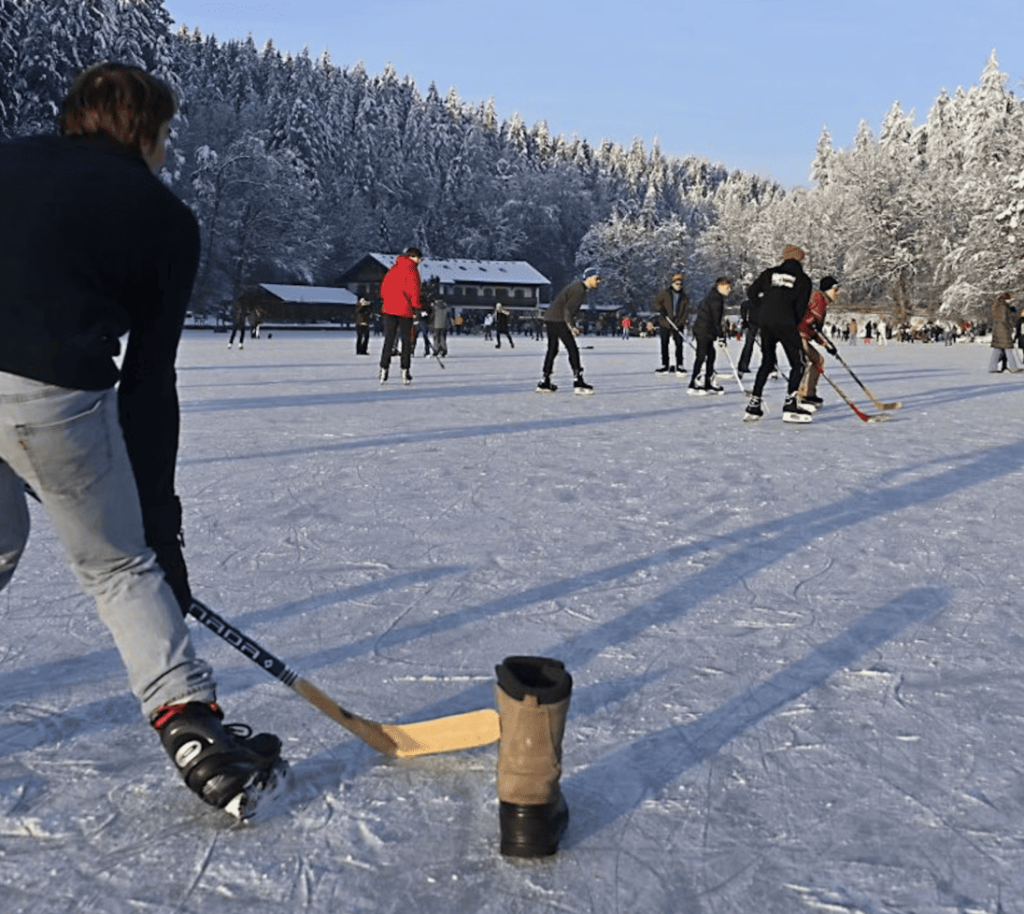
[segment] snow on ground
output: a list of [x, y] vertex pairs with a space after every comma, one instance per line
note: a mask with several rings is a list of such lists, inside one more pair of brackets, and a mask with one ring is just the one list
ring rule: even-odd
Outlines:
[[[865, 425], [823, 385], [828, 404], [807, 427], [781, 423], [782, 381], [768, 385], [769, 417], [753, 427], [740, 421], [744, 400], [729, 377], [725, 397], [688, 398], [679, 380], [655, 374], [655, 341], [582, 338], [593, 397], [572, 397], [564, 354], [558, 359], [556, 396], [535, 395], [543, 344], [520, 337], [514, 350], [455, 336], [445, 366], [417, 357], [412, 387], [376, 383], [376, 357], [355, 357], [351, 335], [283, 332], [229, 352], [223, 334], [188, 333], [178, 362], [184, 426], [179, 478], [195, 593], [351, 710], [384, 721], [410, 721], [492, 705], [493, 666], [510, 653], [541, 653], [564, 659], [577, 682], [565, 742], [564, 788], [573, 818], [559, 855], [547, 861], [511, 862], [498, 854], [495, 748], [403, 761], [383, 759], [203, 628], [193, 628], [200, 652], [216, 665], [228, 714], [282, 734], [295, 774], [289, 798], [258, 826], [237, 827], [187, 793], [139, 716], [111, 642], [64, 568], [60, 549], [36, 505], [29, 553], [0, 603], [0, 894], [8, 914], [224, 912], [657, 912], [757, 914], [1024, 911], [1024, 687], [1020, 544], [1014, 531], [1024, 512], [1021, 376], [988, 375], [985, 346], [846, 346], [841, 352], [879, 399], [905, 402], [889, 424]], [[833, 376], [864, 409], [871, 403], [840, 367]]]

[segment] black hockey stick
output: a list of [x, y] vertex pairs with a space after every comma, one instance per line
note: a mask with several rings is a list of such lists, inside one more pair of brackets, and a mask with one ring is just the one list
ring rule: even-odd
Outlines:
[[381, 753], [396, 757], [408, 757], [454, 751], [486, 745], [499, 739], [498, 713], [491, 708], [407, 724], [386, 724], [373, 721], [354, 714], [339, 705], [313, 684], [291, 669], [282, 661], [242, 633], [204, 604], [194, 598], [189, 612], [218, 636], [348, 730]]

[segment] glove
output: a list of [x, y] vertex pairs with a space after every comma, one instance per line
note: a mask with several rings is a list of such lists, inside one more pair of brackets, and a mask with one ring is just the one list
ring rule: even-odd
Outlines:
[[184, 541], [181, 525], [182, 515], [180, 500], [175, 495], [171, 502], [157, 506], [143, 506], [143, 520], [147, 544], [155, 553], [166, 580], [173, 591], [183, 615], [187, 616], [192, 602], [192, 597], [189, 585], [187, 569], [182, 552]]
[[830, 341], [824, 339], [823, 344], [826, 350], [830, 355], [834, 357], [838, 355], [837, 347]]

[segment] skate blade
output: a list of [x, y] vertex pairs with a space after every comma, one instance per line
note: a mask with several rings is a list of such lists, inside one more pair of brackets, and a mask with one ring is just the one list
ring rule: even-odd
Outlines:
[[240, 822], [252, 822], [261, 814], [265, 815], [277, 799], [283, 796], [291, 782], [291, 774], [289, 764], [284, 760], [278, 760], [265, 776], [258, 776], [241, 792], [223, 807], [224, 811]]

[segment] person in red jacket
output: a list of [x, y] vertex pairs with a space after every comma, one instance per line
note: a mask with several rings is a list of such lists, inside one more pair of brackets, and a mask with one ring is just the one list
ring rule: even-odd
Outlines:
[[798, 328], [807, 357], [807, 366], [798, 393], [802, 406], [815, 410], [821, 406], [823, 401], [817, 395], [817, 382], [823, 372], [824, 358], [811, 343], [816, 341], [832, 355], [836, 354], [836, 347], [828, 338], [822, 335], [826, 317], [828, 304], [835, 301], [840, 291], [839, 282], [833, 276], [827, 276], [821, 280], [819, 288], [812, 296]]
[[424, 257], [418, 248], [410, 247], [396, 259], [394, 266], [387, 272], [381, 284], [382, 309], [385, 333], [380, 362], [380, 383], [386, 383], [396, 335], [400, 336], [401, 344], [400, 362], [403, 384], [411, 383], [411, 368], [413, 323], [417, 312], [421, 310], [420, 291], [421, 287], [418, 266]]

